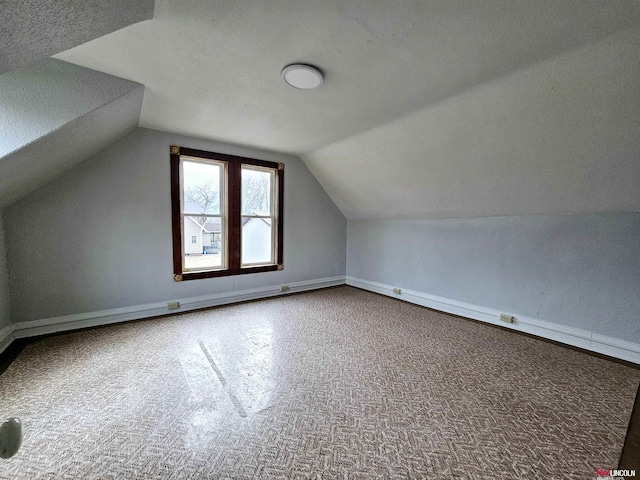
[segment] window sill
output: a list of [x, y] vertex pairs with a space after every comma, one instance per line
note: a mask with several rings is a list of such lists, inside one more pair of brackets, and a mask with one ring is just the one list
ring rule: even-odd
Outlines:
[[230, 276], [248, 274], [283, 270], [283, 265], [265, 265], [267, 266], [252, 267], [237, 269], [232, 269], [211, 271], [191, 272], [186, 272], [182, 274], [174, 275], [174, 281], [178, 282], [192, 280]]

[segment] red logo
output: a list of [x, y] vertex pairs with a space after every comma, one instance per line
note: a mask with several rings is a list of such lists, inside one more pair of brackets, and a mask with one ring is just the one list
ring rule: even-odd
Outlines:
[[601, 477], [608, 476], [606, 477], [610, 476], [610, 470], [606, 469], [604, 469], [596, 468], [596, 476]]

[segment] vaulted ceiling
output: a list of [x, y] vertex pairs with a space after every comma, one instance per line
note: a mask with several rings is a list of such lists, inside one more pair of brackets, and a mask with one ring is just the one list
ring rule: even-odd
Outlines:
[[153, 18], [154, 0], [57, 0], [53, 2], [0, 2], [0, 142], [0, 207], [5, 206], [26, 195], [121, 137], [138, 124], [144, 89], [143, 85], [48, 57], [49, 56], [137, 22]]
[[[321, 147], [371, 128], [563, 51], [610, 34], [640, 21], [640, 7], [637, 1], [579, 0], [575, 1], [435, 0], [426, 1], [404, 0], [330, 0], [278, 1], [191, 0], [184, 2], [157, 0], [154, 20], [138, 24], [71, 49], [57, 58], [142, 83], [147, 87], [141, 117], [142, 126], [297, 154]], [[312, 63], [326, 74], [324, 87], [316, 91], [304, 92], [288, 89], [280, 79], [280, 69], [292, 62]]]
[[101, 150], [136, 127], [138, 123], [144, 90], [143, 85], [55, 59], [47, 58], [27, 67], [0, 75], [0, 205], [7, 205], [48, 182], [64, 171]]
[[[640, 98], [634, 93], [640, 80], [637, 58], [640, 51], [640, 3], [636, 0], [574, 0], [570, 1], [458, 0], [352, 0], [302, 1], [156, 0], [154, 18], [129, 26], [56, 55], [59, 59], [145, 85], [139, 125], [147, 127], [300, 155], [348, 218], [401, 217], [443, 217], [611, 210], [640, 208], [640, 199], [631, 184], [640, 181], [638, 136], [632, 134], [640, 117]], [[299, 91], [286, 87], [279, 78], [282, 67], [293, 62], [312, 63], [325, 73], [324, 87], [313, 91]]]
[[42, 59], [137, 22], [153, 18], [154, 0], [66, 0], [44, 1], [22, 0], [24, 1], [4, 1], [0, 3], [1, 20], [0, 27], [0, 74], [30, 65]]

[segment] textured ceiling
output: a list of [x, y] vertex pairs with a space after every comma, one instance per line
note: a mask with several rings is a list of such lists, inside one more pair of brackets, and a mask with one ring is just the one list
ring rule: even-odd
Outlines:
[[5, 206], [48, 182], [67, 169], [96, 153], [137, 126], [144, 90], [142, 85], [55, 59], [44, 59], [31, 66], [0, 75], [0, 206]]
[[[201, 0], [180, 1], [156, 0], [154, 21], [136, 24], [60, 54], [58, 58], [145, 84], [146, 88], [141, 117], [142, 126], [291, 153], [303, 153], [374, 127], [514, 70], [630, 26], [640, 20], [640, 4], [635, 0], [576, 0], [572, 1], [542, 0], [519, 1], [507, 0], [432, 0], [426, 1], [350, 0], [263, 1]], [[292, 61], [315, 64], [327, 74], [323, 88], [308, 93], [283, 86], [279, 71]]]
[[0, 53], [0, 73], [23, 67], [56, 53], [63, 51], [121, 28], [153, 17], [154, 0], [17, 0], [0, 1]]
[[[140, 126], [300, 155], [348, 218], [449, 217], [640, 209], [640, 153], [639, 31], [640, 3], [636, 0], [532, 0], [525, 2], [510, 0], [441, 0], [413, 1], [351, 0], [306, 1], [157, 0], [154, 19], [133, 25], [59, 54], [58, 58], [146, 85]], [[291, 62], [313, 63], [327, 74], [323, 88], [308, 92], [287, 88], [280, 80], [280, 69]]]
[[636, 27], [505, 76], [388, 123], [304, 155], [303, 159], [348, 219], [412, 217], [421, 218], [442, 218], [555, 213], [640, 210], [640, 28]]

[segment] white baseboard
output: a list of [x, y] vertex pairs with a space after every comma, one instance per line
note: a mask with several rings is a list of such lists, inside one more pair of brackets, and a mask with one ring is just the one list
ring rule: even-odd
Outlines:
[[[504, 312], [494, 309], [402, 288], [400, 294], [395, 294], [391, 286], [354, 277], [347, 276], [346, 283], [352, 286], [441, 311], [477, 320], [556, 341], [638, 364], [640, 364], [640, 344], [630, 342], [602, 335], [585, 330], [566, 326], [555, 323], [518, 315], [512, 312]], [[500, 313], [507, 313], [515, 317], [514, 323], [509, 324], [499, 320]]]
[[445, 312], [528, 333], [613, 357], [640, 364], [640, 345], [630, 342], [602, 335], [585, 330], [514, 314], [515, 320], [513, 324], [504, 323], [499, 320], [500, 313], [506, 313], [494, 309], [402, 288], [402, 294], [394, 294], [391, 286], [354, 277], [337, 276], [333, 277], [290, 283], [288, 292], [280, 292], [278, 285], [240, 291], [193, 297], [180, 300], [180, 308], [168, 311], [166, 302], [162, 302], [111, 309], [37, 320], [9, 325], [0, 330], [0, 354], [6, 349], [14, 339], [30, 337], [169, 314], [189, 311], [197, 309], [329, 287], [346, 284]]
[[[276, 285], [246, 290], [179, 299], [180, 307], [176, 309], [168, 310], [166, 302], [161, 302], [55, 317], [13, 324], [0, 330], [0, 353], [10, 344], [13, 339], [31, 337], [72, 330], [158, 316], [183, 312], [209, 307], [306, 291], [345, 284], [345, 275], [325, 278], [288, 283], [289, 289], [284, 292], [279, 291], [280, 286]], [[166, 301], [175, 301], [175, 299], [170, 299]]]

